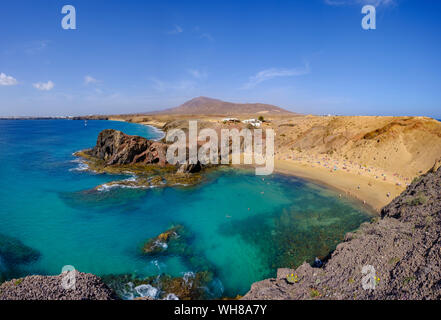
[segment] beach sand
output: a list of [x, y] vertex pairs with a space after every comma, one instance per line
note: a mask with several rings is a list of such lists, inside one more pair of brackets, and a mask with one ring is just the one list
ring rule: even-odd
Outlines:
[[[356, 174], [340, 170], [336, 171], [321, 167], [315, 166], [300, 162], [287, 160], [275, 160], [275, 172], [292, 175], [309, 180], [315, 181], [321, 184], [340, 190], [342, 197], [352, 197], [364, 202], [373, 209], [378, 212], [405, 189], [405, 186], [398, 186], [391, 182], [379, 180], [369, 176]], [[390, 193], [389, 197], [386, 195]]]
[[[400, 194], [413, 179], [428, 171], [441, 157], [441, 123], [433, 119], [421, 117], [339, 116], [324, 117], [318, 116], [274, 116], [266, 115], [267, 121], [262, 125], [262, 129], [273, 129], [275, 133], [275, 172], [288, 174], [314, 181], [341, 191], [341, 196], [355, 198], [378, 212]], [[112, 120], [120, 119], [152, 126], [166, 131], [171, 128], [188, 128], [188, 120], [198, 120], [198, 129], [209, 127], [214, 129], [238, 127], [240, 129], [243, 124], [225, 124], [221, 116], [169, 115], [152, 115], [119, 117], [115, 116]]]

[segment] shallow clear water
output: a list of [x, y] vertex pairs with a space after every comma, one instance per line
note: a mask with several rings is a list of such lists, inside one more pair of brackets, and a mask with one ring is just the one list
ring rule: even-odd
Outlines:
[[[232, 296], [245, 293], [252, 282], [275, 275], [277, 267], [296, 266], [317, 256], [323, 257], [331, 251], [347, 232], [356, 229], [361, 223], [370, 219], [370, 213], [351, 201], [339, 199], [335, 192], [300, 179], [279, 175], [258, 178], [252, 171], [224, 169], [208, 174], [204, 182], [196, 187], [157, 189], [112, 189], [108, 191], [89, 191], [96, 186], [118, 178], [114, 176], [94, 174], [86, 171], [77, 171], [80, 165], [71, 153], [93, 146], [99, 131], [110, 128], [151, 138], [156, 138], [159, 134], [150, 128], [135, 124], [107, 121], [89, 121], [86, 128], [83, 121], [54, 120], [0, 121], [0, 234], [16, 238], [28, 246], [39, 251], [42, 256], [34, 263], [16, 263], [5, 267], [0, 255], [0, 271], [9, 276], [31, 273], [58, 274], [64, 265], [73, 265], [76, 269], [101, 275], [126, 273], [145, 276], [163, 273], [179, 276], [188, 271], [197, 271], [204, 268], [212, 270], [224, 289], [224, 295]], [[140, 246], [148, 239], [157, 235], [177, 223], [182, 224], [191, 236], [188, 244], [192, 250], [191, 258], [175, 255], [151, 259], [140, 254]]]

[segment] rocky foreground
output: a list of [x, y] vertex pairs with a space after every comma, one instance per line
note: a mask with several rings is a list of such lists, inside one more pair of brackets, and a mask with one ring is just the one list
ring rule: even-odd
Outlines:
[[66, 274], [54, 276], [44, 276], [34, 275], [19, 279], [15, 279], [6, 282], [0, 285], [0, 300], [113, 300], [117, 298], [114, 292], [102, 282], [100, 278], [94, 275], [75, 271], [75, 288], [67, 289], [63, 288], [62, 284], [63, 278]]
[[434, 169], [414, 181], [405, 191], [382, 210], [380, 218], [374, 222], [362, 224], [358, 231], [347, 234], [343, 243], [339, 244], [327, 262], [320, 268], [315, 268], [305, 263], [296, 269], [278, 269], [277, 278], [264, 280], [253, 284], [250, 290], [242, 299], [441, 299], [441, 169]]

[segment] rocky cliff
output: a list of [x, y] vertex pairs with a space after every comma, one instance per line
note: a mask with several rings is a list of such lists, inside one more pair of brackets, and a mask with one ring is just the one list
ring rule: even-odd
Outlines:
[[104, 160], [107, 165], [124, 164], [133, 164], [137, 163], [148, 164], [154, 164], [165, 165], [166, 161], [166, 145], [160, 142], [149, 140], [139, 136], [130, 136], [123, 133], [123, 132], [111, 129], [101, 131], [98, 137], [96, 145], [92, 150], [90, 154], [95, 157]]
[[250, 290], [243, 299], [441, 299], [441, 168], [435, 168], [416, 180], [405, 191], [382, 210], [381, 217], [370, 223], [365, 223], [356, 232], [347, 234], [344, 242], [339, 245], [322, 267], [318, 268], [305, 263], [296, 269], [279, 269], [276, 278], [264, 280], [253, 284]]

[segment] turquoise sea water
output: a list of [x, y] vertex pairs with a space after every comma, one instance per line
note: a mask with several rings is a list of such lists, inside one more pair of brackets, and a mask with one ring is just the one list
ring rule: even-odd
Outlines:
[[[245, 293], [253, 282], [275, 275], [277, 267], [296, 266], [305, 261], [312, 262], [315, 256], [325, 257], [341, 240], [345, 233], [355, 229], [363, 222], [371, 218], [370, 213], [349, 200], [339, 199], [335, 192], [304, 180], [280, 175], [261, 177], [255, 176], [253, 171], [225, 169], [209, 173], [203, 183], [191, 188], [143, 189], [114, 188], [107, 191], [91, 191], [95, 186], [122, 178], [79, 170], [82, 166], [71, 153], [93, 146], [99, 131], [110, 128], [150, 138], [158, 137], [159, 133], [148, 127], [135, 124], [107, 121], [89, 121], [86, 127], [82, 121], [56, 120], [0, 121], [0, 234], [17, 239], [41, 254], [37, 261], [17, 261], [6, 263], [0, 252], [0, 271], [7, 277], [32, 273], [45, 274], [59, 274], [63, 266], [72, 265], [78, 270], [102, 275], [115, 274], [133, 274], [147, 276], [163, 273], [179, 276], [204, 266], [214, 272], [218, 287], [223, 289], [223, 295], [232, 296]], [[140, 246], [148, 239], [166, 230], [173, 224], [182, 224], [191, 236], [188, 244], [192, 251], [192, 260], [177, 254], [151, 258], [140, 255]]]

